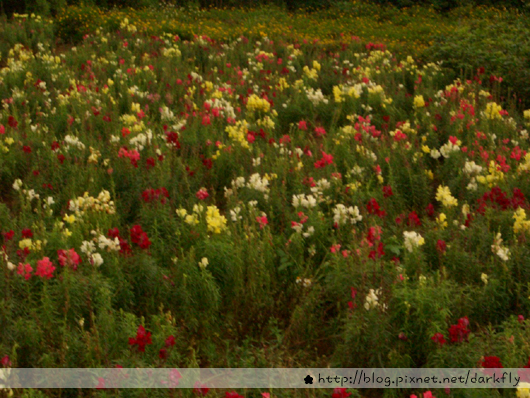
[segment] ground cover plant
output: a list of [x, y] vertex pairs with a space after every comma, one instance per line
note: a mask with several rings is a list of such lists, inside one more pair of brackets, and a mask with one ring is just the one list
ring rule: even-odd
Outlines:
[[[453, 77], [437, 63], [418, 63], [412, 56], [391, 53], [383, 43], [364, 40], [348, 32], [329, 42], [275, 32], [225, 37], [197, 33], [214, 29], [205, 22], [183, 38], [173, 30], [153, 32], [134, 11], [106, 14], [93, 8], [92, 22], [74, 44], [57, 46], [55, 38], [71, 25], [33, 15], [17, 15], [3, 26], [0, 80], [0, 229], [2, 233], [0, 285], [0, 359], [4, 367], [500, 367], [530, 367], [530, 278], [529, 270], [530, 194], [529, 111], [519, 112], [500, 101], [499, 78], [477, 67], [469, 79]], [[435, 396], [516, 396], [514, 390], [439, 390]], [[77, 396], [81, 391], [6, 391], [21, 396]], [[146, 391], [102, 391], [98, 395], [146, 395]], [[366, 392], [338, 390], [333, 397], [365, 396]], [[387, 390], [376, 393], [387, 396], [410, 396], [411, 391]], [[276, 392], [272, 395], [306, 396], [306, 391]], [[237, 392], [259, 397], [262, 391]], [[528, 396], [528, 389], [520, 388], [517, 396]], [[314, 391], [313, 395], [329, 396], [329, 391]], [[223, 396], [225, 392], [211, 391], [208, 396]]]

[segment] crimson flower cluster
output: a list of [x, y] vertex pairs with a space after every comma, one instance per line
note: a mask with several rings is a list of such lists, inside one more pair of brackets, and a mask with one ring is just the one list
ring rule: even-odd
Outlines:
[[[457, 324], [450, 326], [449, 331], [449, 337], [451, 343], [459, 343], [464, 341], [468, 341], [468, 338], [470, 331], [468, 328], [469, 324], [468, 316], [458, 319]], [[442, 333], [436, 333], [431, 339], [432, 341], [441, 345], [445, 345], [446, 341]]]
[[321, 151], [322, 153], [322, 158], [314, 163], [314, 167], [317, 168], [323, 168], [329, 164], [332, 164], [333, 162], [333, 156], [330, 154], [328, 154], [323, 151]]
[[148, 237], [147, 235], [142, 229], [140, 225], [136, 225], [132, 227], [130, 231], [131, 239], [133, 243], [138, 245], [140, 248], [144, 249], [148, 249], [151, 244], [151, 242]]
[[164, 204], [166, 203], [168, 198], [169, 198], [169, 194], [166, 188], [162, 187], [163, 188], [154, 189], [150, 188], [143, 191], [142, 195], [142, 199], [147, 203], [160, 200], [161, 203]]
[[152, 344], [151, 336], [151, 332], [147, 332], [141, 324], [138, 328], [136, 337], [134, 338], [130, 337], [129, 340], [129, 345], [137, 345], [140, 352], [145, 352], [145, 348], [147, 344]]
[[385, 217], [386, 215], [386, 211], [380, 208], [380, 206], [375, 198], [371, 198], [368, 203], [367, 205], [367, 209], [370, 215], [371, 214], [375, 214], [381, 218]]
[[477, 200], [479, 206], [478, 207], [477, 212], [484, 215], [486, 207], [499, 208], [502, 210], [512, 209], [516, 209], [519, 207], [528, 208], [525, 196], [519, 188], [514, 188], [512, 198], [508, 198], [506, 193], [496, 186], [491, 189], [491, 191], [485, 193], [482, 197]]
[[348, 389], [344, 388], [336, 388], [333, 390], [332, 397], [333, 398], [347, 398], [351, 396], [353, 394], [346, 391]]

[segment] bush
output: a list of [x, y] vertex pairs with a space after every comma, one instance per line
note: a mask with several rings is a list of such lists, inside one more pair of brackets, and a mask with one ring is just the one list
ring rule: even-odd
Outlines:
[[438, 37], [433, 46], [427, 52], [427, 56], [437, 60], [443, 61], [445, 66], [465, 73], [470, 77], [474, 75], [479, 68], [484, 68], [485, 75], [479, 77], [489, 83], [491, 74], [503, 78], [501, 95], [507, 96], [511, 92], [515, 92], [525, 105], [530, 105], [530, 87], [527, 83], [530, 78], [530, 64], [527, 59], [530, 49], [530, 25], [522, 18], [508, 21], [499, 21], [492, 25], [486, 21], [476, 21], [470, 26], [461, 28], [448, 35]]

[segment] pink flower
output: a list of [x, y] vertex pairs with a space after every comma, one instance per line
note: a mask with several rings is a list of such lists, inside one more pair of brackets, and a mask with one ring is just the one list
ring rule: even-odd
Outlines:
[[48, 257], [44, 257], [43, 259], [38, 261], [37, 264], [37, 270], [34, 274], [40, 276], [43, 278], [49, 279], [53, 277], [53, 271], [56, 269]]
[[194, 386], [194, 391], [197, 395], [201, 395], [204, 396], [208, 393], [209, 389], [209, 388], [206, 387], [206, 385], [202, 384], [198, 381], [197, 381]]
[[266, 215], [260, 217], [256, 217], [256, 221], [260, 224], [260, 229], [262, 229], [268, 224], [268, 220]]
[[446, 342], [442, 333], [434, 333], [436, 334], [432, 337], [431, 338], [432, 341], [441, 345], [444, 345]]
[[10, 360], [8, 355], [5, 355], [0, 361], [1, 364], [5, 367], [10, 367], [12, 364]]
[[98, 383], [96, 387], [98, 389], [104, 389], [105, 387], [105, 379], [101, 377], [98, 378]]
[[196, 193], [196, 197], [200, 200], [204, 200], [208, 198], [209, 196], [208, 192], [207, 192], [206, 188], [202, 188]]
[[423, 398], [437, 398], [433, 396], [431, 392], [432, 391], [428, 391], [423, 394]]
[[330, 249], [331, 253], [335, 253], [340, 250], [341, 246], [340, 244], [334, 244], [336, 245], [332, 245]]
[[318, 138], [319, 137], [326, 135], [326, 132], [324, 128], [322, 127], [316, 127], [315, 130], [315, 134]]
[[17, 270], [17, 274], [22, 275], [23, 275], [26, 280], [29, 280], [31, 277], [31, 273], [33, 270], [33, 269], [28, 262], [28, 264], [19, 263]]
[[81, 262], [81, 258], [80, 257], [76, 252], [74, 248], [73, 248], [68, 251], [62, 250], [58, 250], [59, 263], [62, 267], [66, 265], [70, 266], [75, 270], [77, 270], [77, 265]]

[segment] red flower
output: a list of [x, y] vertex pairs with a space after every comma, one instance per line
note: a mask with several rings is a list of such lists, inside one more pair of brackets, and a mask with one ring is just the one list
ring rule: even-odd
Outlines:
[[151, 332], [146, 332], [145, 328], [141, 325], [138, 328], [136, 338], [129, 337], [129, 345], [138, 345], [138, 347], [139, 351], [144, 352], [145, 352], [145, 346], [149, 344], [152, 344], [151, 337]]
[[15, 128], [18, 126], [18, 122], [17, 121], [13, 116], [9, 116], [8, 119], [8, 123], [10, 127]]
[[266, 215], [260, 217], [256, 217], [256, 220], [259, 224], [260, 225], [260, 229], [262, 229], [268, 224], [268, 220]]
[[446, 242], [442, 240], [438, 240], [437, 243], [436, 247], [439, 252], [443, 254], [444, 253], [446, 252], [447, 247]]
[[10, 367], [12, 364], [10, 360], [8, 355], [5, 355], [0, 361], [1, 364], [5, 367]]
[[467, 317], [459, 318], [457, 325], [451, 325], [449, 332], [451, 344], [452, 343], [467, 341], [470, 332], [467, 328], [469, 321]]
[[446, 341], [442, 333], [434, 333], [436, 334], [432, 337], [431, 338], [432, 341], [441, 345], [443, 345], [447, 342]]
[[198, 381], [197, 381], [194, 386], [194, 391], [197, 395], [201, 395], [204, 396], [208, 393], [209, 389], [203, 384], [202, 384]]
[[25, 238], [31, 238], [33, 237], [33, 233], [32, 233], [31, 229], [24, 229], [20, 232], [22, 233], [22, 237]]
[[136, 244], [142, 248], [143, 249], [148, 249], [151, 244], [151, 243], [147, 235], [142, 229], [140, 225], [136, 225], [132, 227], [130, 231], [131, 237], [132, 242]]
[[503, 368], [499, 358], [495, 356], [486, 356], [488, 357], [484, 357], [483, 362], [482, 360], [481, 366], [484, 368]]
[[307, 123], [304, 121], [300, 121], [298, 125], [298, 128], [301, 130], [305, 130], [303, 131], [307, 130]]
[[38, 261], [37, 264], [37, 270], [34, 274], [44, 278], [49, 279], [53, 277], [53, 272], [56, 268], [49, 259], [48, 257], [44, 257], [43, 259]]
[[160, 349], [159, 354], [159, 358], [163, 360], [167, 359], [167, 354], [168, 356], [167, 350], [165, 348], [161, 348], [163, 349]]
[[165, 346], [167, 347], [174, 346], [176, 344], [176, 340], [174, 336], [172, 335], [171, 335], [167, 337], [165, 341]]
[[434, 207], [431, 203], [427, 206], [426, 211], [429, 217], [434, 217], [435, 212]]
[[314, 163], [314, 167], [317, 168], [322, 168], [329, 164], [332, 164], [333, 162], [333, 156], [330, 154], [328, 154], [323, 151], [321, 151], [322, 153], [322, 158]]
[[77, 270], [77, 265], [81, 262], [81, 258], [80, 257], [76, 252], [74, 248], [73, 248], [68, 251], [62, 250], [58, 250], [59, 263], [62, 267], [66, 265], [70, 266], [75, 270]]
[[206, 188], [202, 188], [196, 193], [196, 197], [200, 200], [204, 200], [208, 198], [209, 196], [208, 192], [207, 192]]
[[391, 186], [387, 185], [389, 186], [383, 186], [383, 194], [385, 198], [387, 198], [393, 196], [393, 194]]
[[422, 223], [417, 214], [415, 211], [412, 211], [409, 215], [408, 217], [409, 221], [409, 226], [421, 226]]
[[9, 240], [13, 239], [14, 235], [14, 231], [12, 230], [9, 231], [4, 233], [1, 234], [3, 234], [6, 241], [11, 241]]
[[26, 280], [29, 280], [31, 277], [31, 273], [33, 270], [33, 269], [30, 264], [27, 264], [19, 263], [17, 270], [17, 274], [22, 275], [23, 275]]
[[231, 391], [233, 392], [226, 392], [225, 394], [225, 398], [244, 398], [243, 396], [238, 394], [236, 391]]
[[348, 389], [344, 388], [336, 388], [333, 390], [332, 397], [333, 398], [347, 398], [353, 394], [346, 391]]

